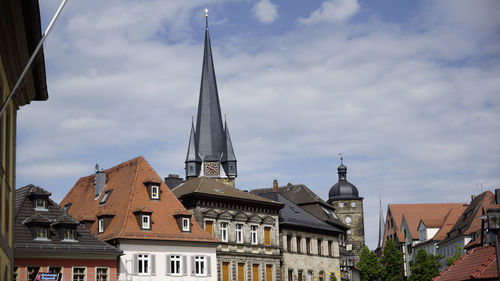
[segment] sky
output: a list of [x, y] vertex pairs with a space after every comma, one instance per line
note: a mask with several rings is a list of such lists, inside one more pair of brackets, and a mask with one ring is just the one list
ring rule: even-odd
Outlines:
[[[496, 0], [445, 0], [441, 1], [359, 0], [235, 0], [149, 1], [109, 0], [105, 1], [69, 1], [61, 17], [44, 45], [49, 100], [22, 107], [18, 113], [17, 165], [17, 188], [32, 183], [53, 192], [52, 198], [59, 202], [79, 178], [93, 173], [95, 164], [106, 169], [140, 155], [144, 156], [162, 178], [174, 173], [183, 176], [192, 115], [196, 113], [200, 82], [205, 20], [204, 8], [209, 8], [209, 27], [221, 106], [227, 120], [238, 164], [237, 188], [244, 189], [271, 187], [274, 178], [281, 184], [305, 184], [326, 201], [329, 189], [338, 181], [339, 152], [344, 154], [344, 163], [348, 168], [347, 179], [356, 186], [364, 199], [365, 241], [372, 250], [377, 246], [380, 197], [385, 214], [388, 204], [458, 202], [469, 203], [472, 195], [500, 187], [500, 16], [500, 2]], [[39, 1], [44, 30], [61, 2], [56, 0]]]

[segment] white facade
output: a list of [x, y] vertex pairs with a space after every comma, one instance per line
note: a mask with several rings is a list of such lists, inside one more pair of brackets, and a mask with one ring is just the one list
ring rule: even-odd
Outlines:
[[123, 254], [120, 258], [118, 268], [119, 280], [128, 281], [151, 281], [170, 280], [213, 281], [217, 280], [216, 244], [188, 242], [181, 242], [154, 240], [127, 240], [121, 239], [116, 246], [121, 250], [123, 250]]

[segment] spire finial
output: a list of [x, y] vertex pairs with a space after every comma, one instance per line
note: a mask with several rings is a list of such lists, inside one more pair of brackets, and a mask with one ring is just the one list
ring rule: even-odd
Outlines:
[[341, 165], [343, 165], [343, 154], [345, 153], [340, 152], [339, 154], [341, 162]]
[[204, 13], [205, 11], [206, 23], [206, 27], [208, 30], [208, 8], [205, 8]]

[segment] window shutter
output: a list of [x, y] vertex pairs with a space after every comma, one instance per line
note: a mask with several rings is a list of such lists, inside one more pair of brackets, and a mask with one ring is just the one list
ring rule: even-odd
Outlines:
[[138, 273], [138, 256], [139, 255], [135, 254], [133, 256], [133, 272], [134, 274]]
[[196, 271], [195, 264], [195, 256], [191, 256], [191, 267], [192, 275], [195, 275]]
[[170, 275], [171, 273], [171, 257], [172, 256], [168, 255], [166, 257], [166, 275]]
[[154, 275], [155, 275], [156, 271], [155, 273], [155, 255], [150, 255], [151, 270], [151, 274]]
[[207, 276], [211, 276], [211, 267], [210, 256], [206, 256], [206, 268]]
[[183, 275], [186, 276], [187, 274], [187, 266], [188, 268], [187, 260], [187, 256], [183, 255], [182, 258], [182, 265]]

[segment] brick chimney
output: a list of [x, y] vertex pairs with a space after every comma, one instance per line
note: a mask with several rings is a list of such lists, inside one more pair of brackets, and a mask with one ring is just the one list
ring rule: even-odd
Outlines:
[[273, 180], [273, 192], [278, 192], [278, 182], [275, 178], [275, 180]]

